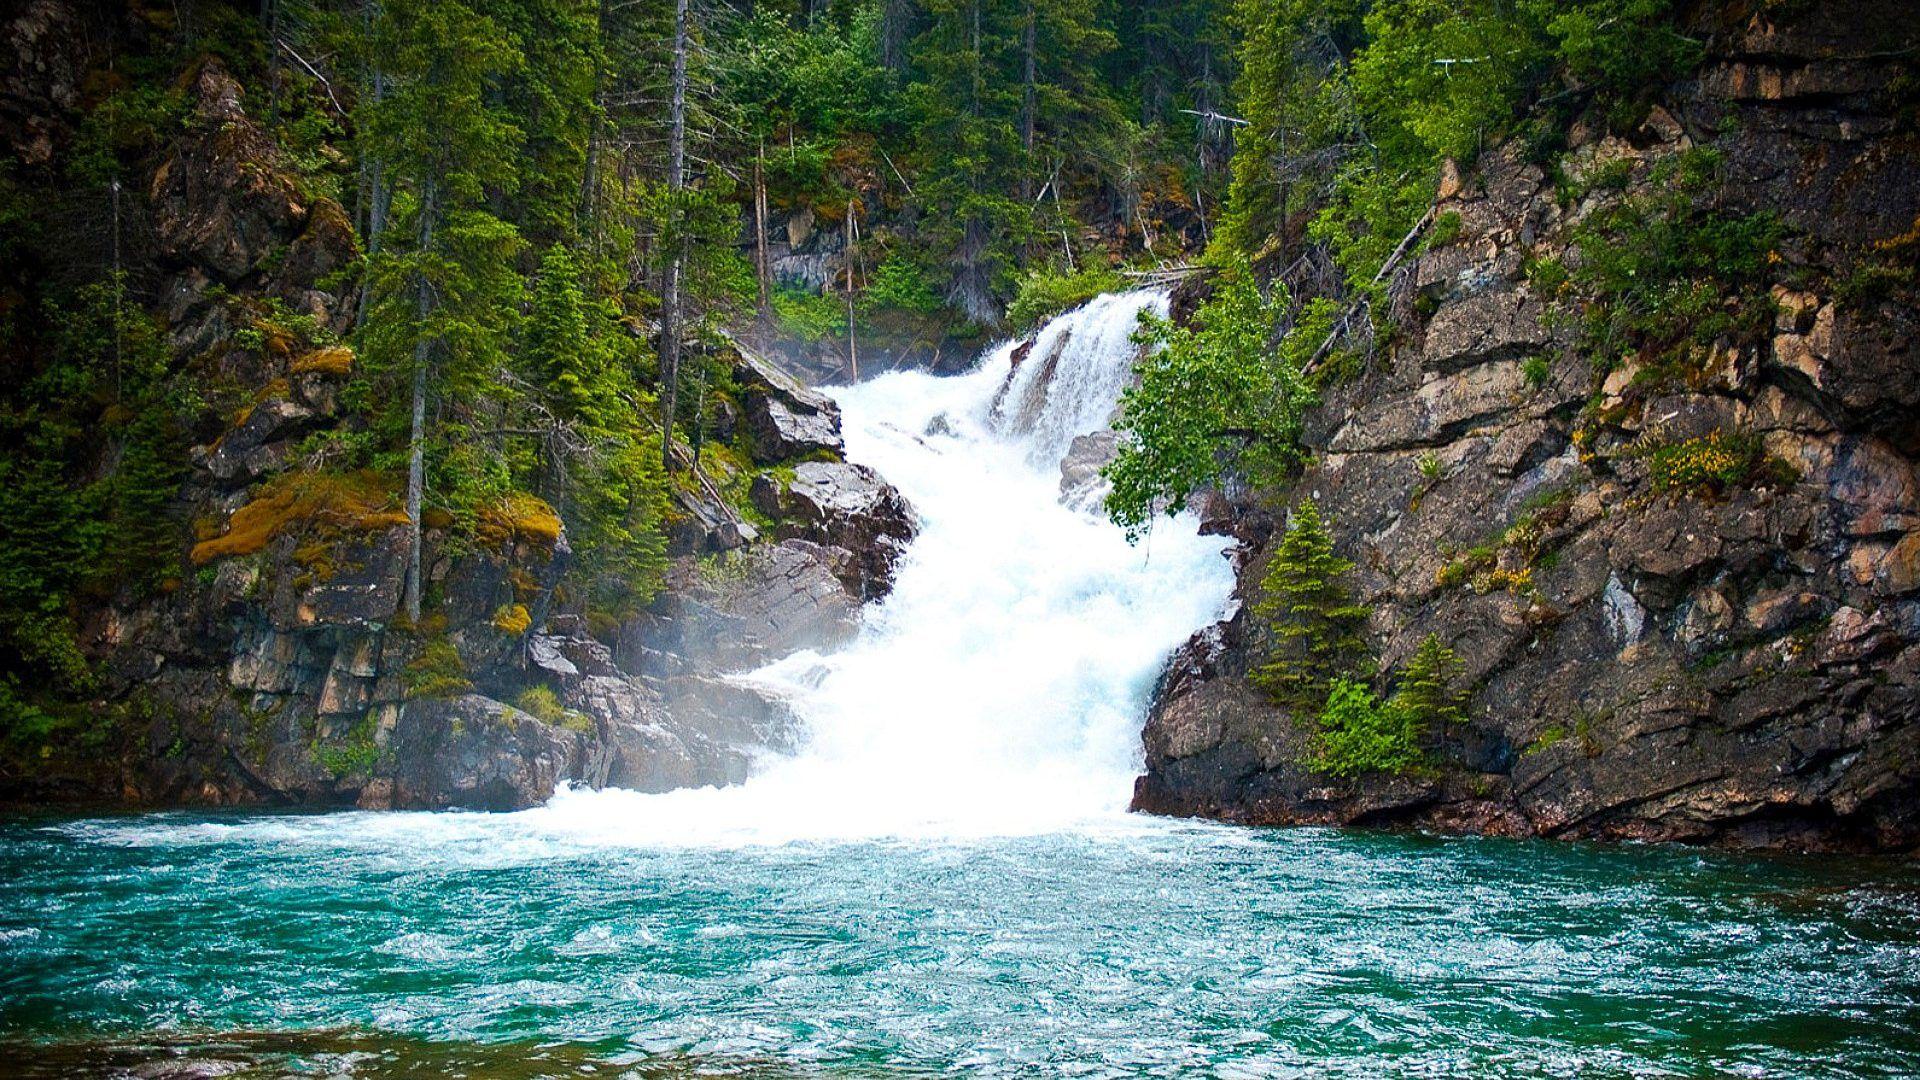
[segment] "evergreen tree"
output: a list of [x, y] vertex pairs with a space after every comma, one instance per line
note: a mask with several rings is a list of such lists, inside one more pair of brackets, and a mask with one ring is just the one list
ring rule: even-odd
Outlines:
[[1251, 680], [1278, 703], [1302, 709], [1315, 709], [1324, 701], [1333, 679], [1364, 673], [1368, 652], [1364, 633], [1368, 612], [1355, 602], [1349, 578], [1354, 564], [1335, 555], [1330, 531], [1312, 500], [1303, 500], [1296, 510], [1262, 580], [1260, 597], [1251, 607], [1267, 635], [1266, 659], [1253, 670]]
[[1325, 705], [1318, 716], [1319, 729], [1309, 765], [1335, 776], [1349, 777], [1371, 772], [1401, 773], [1418, 767], [1428, 760], [1427, 746], [1437, 733], [1464, 719], [1464, 695], [1454, 686], [1463, 665], [1455, 653], [1430, 633], [1401, 674], [1393, 696], [1382, 704], [1363, 680], [1343, 677], [1331, 681]]
[[[405, 607], [410, 618], [419, 618], [422, 589], [420, 525], [427, 482], [429, 396], [442, 397], [438, 416], [449, 462], [486, 463], [498, 457], [459, 443], [473, 406], [484, 394], [505, 392], [490, 376], [503, 363], [523, 284], [514, 263], [522, 245], [516, 228], [493, 213], [494, 198], [517, 187], [516, 150], [522, 134], [498, 101], [501, 80], [523, 68], [517, 44], [496, 22], [458, 0], [385, 0], [375, 32], [389, 81], [385, 96], [362, 105], [362, 135], [396, 184], [407, 190], [411, 243], [392, 245], [374, 260], [371, 273], [372, 315], [363, 327], [363, 352], [374, 369], [408, 387], [406, 509], [411, 522]], [[445, 470], [448, 480], [479, 479], [484, 490], [500, 477], [453, 467]]]
[[1245, 123], [1237, 128], [1228, 211], [1223, 220], [1219, 237], [1231, 248], [1247, 255], [1257, 254], [1274, 238], [1284, 239], [1287, 214], [1316, 200], [1351, 138], [1353, 121], [1342, 71], [1343, 56], [1358, 35], [1360, 5], [1350, 0], [1322, 3], [1300, 0], [1237, 0], [1232, 17], [1239, 36], [1240, 71], [1234, 85], [1234, 106]]
[[520, 148], [514, 156], [517, 179], [514, 198], [505, 213], [532, 242], [578, 239], [587, 151], [600, 110], [595, 91], [605, 62], [600, 33], [598, 0], [477, 0], [505, 34], [518, 44], [523, 62], [502, 79], [499, 92], [503, 109], [512, 116], [520, 133]]
[[1401, 673], [1391, 706], [1402, 711], [1413, 728], [1422, 738], [1464, 720], [1464, 695], [1455, 685], [1464, 666], [1458, 655], [1434, 634], [1428, 634]]
[[927, 28], [913, 43], [916, 80], [908, 92], [916, 112], [920, 173], [916, 189], [925, 240], [946, 272], [948, 305], [984, 327], [999, 324], [1000, 299], [1009, 282], [1017, 251], [1030, 231], [1031, 207], [1015, 197], [1024, 156], [1018, 126], [1022, 97], [1020, 81], [1006, 77], [1014, 66], [1016, 30], [1005, 0], [927, 0], [924, 17]]
[[553, 245], [543, 256], [533, 289], [526, 326], [522, 361], [550, 401], [553, 415], [563, 422], [582, 419], [603, 420], [610, 378], [598, 344], [589, 335], [586, 302], [581, 285], [580, 272], [571, 253], [562, 245]]

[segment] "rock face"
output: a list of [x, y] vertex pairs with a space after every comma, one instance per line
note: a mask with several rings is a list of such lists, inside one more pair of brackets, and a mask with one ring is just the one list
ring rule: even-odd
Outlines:
[[755, 460], [767, 465], [816, 454], [841, 455], [844, 451], [838, 406], [824, 395], [804, 387], [786, 373], [742, 347], [734, 371], [735, 382], [741, 387], [742, 421], [750, 439]]
[[750, 495], [757, 509], [780, 521], [775, 534], [785, 539], [804, 539], [857, 554], [855, 559], [836, 569], [841, 580], [864, 599], [877, 599], [891, 589], [894, 564], [917, 530], [912, 510], [901, 494], [870, 468], [858, 464], [806, 462], [795, 467], [793, 479], [783, 483], [764, 476], [755, 480]]
[[[86, 613], [81, 638], [100, 672], [98, 708], [121, 718], [103, 749], [22, 762], [0, 750], [0, 802], [81, 799], [148, 805], [348, 805], [384, 809], [512, 809], [545, 801], [561, 783], [657, 790], [741, 782], [759, 756], [794, 745], [796, 718], [779, 694], [738, 675], [796, 650], [834, 647], [854, 634], [862, 601], [881, 593], [912, 519], [899, 495], [869, 470], [819, 460], [842, 451], [835, 404], [744, 350], [737, 356], [738, 415], [726, 416], [763, 462], [794, 478], [779, 496], [781, 538], [762, 537], [708, 480], [674, 487], [668, 584], [650, 610], [616, 627], [562, 612], [574, 555], [555, 515], [452, 541], [444, 521], [423, 520], [423, 564], [431, 604], [417, 627], [401, 617], [409, 532], [398, 498], [376, 478], [307, 467], [302, 446], [312, 434], [364, 422], [342, 400], [357, 357], [345, 346], [317, 347], [259, 311], [288, 309], [342, 336], [353, 327], [355, 297], [335, 281], [358, 254], [352, 223], [336, 203], [306, 196], [269, 135], [248, 116], [244, 91], [217, 59], [207, 58], [184, 78], [192, 117], [155, 162], [147, 185], [153, 212], [127, 226], [129, 248], [153, 253], [157, 311], [177, 363], [245, 395], [237, 412], [214, 411], [196, 430], [179, 504], [196, 525], [195, 572], [149, 595], [114, 597]], [[70, 101], [73, 58], [59, 37], [72, 12], [61, 3], [35, 3], [10, 20], [18, 63], [0, 81], [0, 134], [31, 155], [56, 132], [21, 112]]]
[[[1746, 31], [1631, 140], [1577, 133], [1566, 167], [1576, 178], [1624, 160], [1626, 191], [1596, 190], [1566, 205], [1542, 170], [1502, 151], [1440, 202], [1463, 228], [1406, 272], [1422, 306], [1397, 347], [1356, 382], [1332, 390], [1310, 426], [1317, 458], [1280, 502], [1316, 499], [1354, 573], [1384, 670], [1400, 667], [1429, 633], [1459, 652], [1472, 690], [1469, 723], [1431, 736], [1431, 772], [1337, 780], [1308, 769], [1315, 720], [1275, 709], [1245, 681], [1259, 651], [1246, 613], [1197, 635], [1169, 664], [1144, 735], [1148, 766], [1135, 791], [1136, 808], [1256, 823], [1404, 824], [1495, 833], [1690, 841], [1742, 846], [1913, 850], [1920, 843], [1920, 371], [1911, 343], [1920, 323], [1911, 291], [1868, 297], [1840, 287], [1849, 271], [1920, 221], [1920, 136], [1891, 122], [1885, 89], [1895, 76], [1869, 7]], [[1692, 376], [1678, 381], [1628, 365], [1601, 378], [1577, 346], [1577, 319], [1553, 316], [1522, 265], [1565, 254], [1570, 228], [1597, 209], [1653, 189], [1652, 162], [1707, 141], [1720, 152], [1749, 209], [1776, 209], [1786, 226], [1771, 335], [1720, 341]], [[1722, 434], [1751, 438], [1766, 466], [1718, 490], [1656, 484], [1650, 453]], [[1240, 583], [1250, 598], [1272, 546], [1250, 529]]]

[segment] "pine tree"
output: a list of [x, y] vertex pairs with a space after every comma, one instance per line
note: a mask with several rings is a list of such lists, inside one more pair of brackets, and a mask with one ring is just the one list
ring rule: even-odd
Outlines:
[[477, 0], [519, 47], [524, 61], [500, 86], [501, 101], [521, 132], [516, 193], [505, 212], [533, 242], [572, 240], [581, 236], [580, 216], [587, 150], [600, 109], [594, 95], [605, 59], [600, 37], [598, 0]]
[[990, 0], [929, 0], [925, 5], [926, 30], [913, 42], [917, 77], [909, 92], [917, 112], [921, 177], [915, 192], [924, 216], [923, 233], [947, 271], [946, 299], [952, 307], [980, 325], [995, 326], [1001, 318], [1000, 298], [1014, 264], [1014, 251], [1029, 232], [1031, 206], [1014, 197], [1024, 156], [1017, 123], [1022, 98], [1020, 80], [1007, 77], [1014, 71], [1015, 29], [1003, 4]]
[[[522, 245], [516, 228], [493, 213], [494, 198], [517, 187], [516, 153], [521, 133], [498, 102], [500, 80], [523, 66], [516, 42], [497, 23], [457, 0], [386, 0], [373, 33], [389, 79], [385, 96], [362, 105], [362, 135], [395, 184], [408, 190], [412, 243], [395, 243], [370, 262], [371, 314], [363, 324], [363, 353], [374, 367], [408, 386], [406, 503], [411, 524], [405, 606], [409, 618], [418, 619], [422, 602], [421, 525], [427, 473], [429, 397], [436, 394], [455, 403], [502, 389], [490, 383], [491, 372], [503, 363], [523, 284], [514, 263]], [[498, 456], [454, 445], [467, 461], [493, 461]], [[451, 410], [437, 410], [445, 428]]]
[[526, 326], [522, 361], [550, 399], [553, 414], [564, 421], [596, 416], [601, 410], [607, 379], [596, 342], [590, 339], [579, 270], [569, 250], [556, 244], [543, 255], [533, 291]]
[[1463, 694], [1454, 686], [1464, 666], [1458, 655], [1434, 634], [1428, 634], [1402, 672], [1391, 705], [1402, 712], [1417, 736], [1424, 738], [1464, 719]]
[[1364, 632], [1368, 611], [1355, 602], [1348, 578], [1355, 564], [1334, 554], [1331, 534], [1312, 499], [1300, 503], [1262, 581], [1261, 596], [1251, 607], [1268, 636], [1267, 658], [1252, 672], [1252, 681], [1278, 703], [1304, 709], [1319, 708], [1333, 679], [1364, 672], [1368, 652]]
[[1237, 0], [1232, 19], [1239, 36], [1240, 70], [1234, 84], [1234, 107], [1245, 124], [1236, 127], [1228, 212], [1221, 224], [1220, 240], [1248, 256], [1260, 252], [1270, 238], [1283, 237], [1287, 215], [1320, 195], [1315, 186], [1329, 179], [1343, 143], [1350, 141], [1353, 122], [1342, 75], [1343, 57], [1359, 36], [1359, 6], [1347, 0], [1327, 4], [1300, 0]]

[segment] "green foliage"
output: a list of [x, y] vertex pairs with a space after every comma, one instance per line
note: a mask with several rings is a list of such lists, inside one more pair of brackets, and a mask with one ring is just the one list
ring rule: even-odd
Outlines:
[[447, 698], [461, 696], [473, 689], [465, 664], [452, 641], [444, 637], [431, 637], [422, 642], [418, 653], [404, 671], [408, 695], [413, 698]]
[[379, 760], [381, 750], [375, 740], [375, 720], [370, 712], [358, 722], [338, 741], [316, 739], [310, 749], [315, 760], [336, 779], [369, 774]]
[[1283, 231], [1285, 219], [1306, 204], [1312, 193], [1331, 176], [1332, 161], [1322, 151], [1343, 140], [1352, 127], [1351, 99], [1341, 56], [1358, 38], [1363, 5], [1354, 2], [1318, 3], [1303, 0], [1236, 0], [1230, 20], [1238, 36], [1239, 74], [1234, 84], [1235, 111], [1248, 123], [1237, 130], [1228, 203], [1218, 234], [1222, 248], [1252, 257]]
[[185, 527], [174, 507], [185, 464], [181, 420], [187, 388], [170, 375], [164, 337], [155, 321], [127, 297], [124, 277], [114, 276], [46, 302], [43, 317], [56, 331], [43, 353], [11, 375], [0, 412], [0, 734], [10, 727], [51, 725], [58, 717], [57, 699], [86, 692], [93, 676], [77, 640], [76, 611], [83, 599], [158, 587], [180, 572]]
[[[1235, 108], [1249, 123], [1238, 131], [1232, 190], [1219, 234], [1220, 246], [1249, 255], [1264, 252], [1274, 238], [1287, 239], [1285, 222], [1304, 209], [1313, 213], [1307, 237], [1330, 248], [1350, 291], [1368, 294], [1386, 259], [1430, 205], [1439, 168], [1449, 157], [1466, 169], [1483, 149], [1514, 131], [1535, 103], [1552, 96], [1565, 108], [1569, 95], [1623, 124], [1666, 79], [1680, 77], [1700, 59], [1699, 47], [1676, 32], [1672, 0], [1562, 2], [1558, 0], [1381, 0], [1371, 3], [1306, 3], [1301, 0], [1239, 0], [1233, 16], [1241, 39]], [[1457, 224], [1442, 216], [1426, 240], [1431, 246], [1449, 243]], [[1572, 118], [1559, 112], [1541, 122], [1557, 132]]]
[[1319, 730], [1307, 764], [1315, 770], [1338, 777], [1347, 778], [1375, 772], [1393, 774], [1404, 773], [1422, 764], [1426, 759], [1409, 713], [1390, 702], [1382, 704], [1363, 681], [1340, 678], [1333, 680], [1318, 719]]
[[543, 722], [567, 730], [590, 734], [594, 729], [593, 719], [582, 712], [565, 708], [552, 689], [544, 685], [535, 685], [527, 688], [517, 697], [514, 703], [517, 708]]
[[1364, 682], [1343, 678], [1333, 680], [1318, 719], [1319, 730], [1309, 766], [1337, 777], [1352, 777], [1369, 773], [1401, 774], [1421, 767], [1429, 758], [1424, 746], [1434, 733], [1464, 720], [1463, 696], [1455, 685], [1463, 665], [1455, 653], [1434, 635], [1428, 635], [1401, 674], [1394, 695], [1382, 704]]
[[858, 301], [864, 312], [899, 311], [925, 315], [939, 311], [942, 305], [938, 294], [921, 265], [903, 254], [896, 252], [889, 254], [868, 277]]
[[1125, 287], [1124, 279], [1110, 268], [1089, 264], [1072, 271], [1063, 271], [1051, 263], [1030, 268], [1020, 282], [1015, 297], [1008, 307], [1007, 318], [1010, 327], [1017, 332], [1031, 330], [1055, 316], [1082, 305], [1103, 293], [1121, 290]]
[[1301, 501], [1262, 578], [1260, 592], [1251, 609], [1266, 637], [1263, 659], [1252, 671], [1251, 681], [1279, 704], [1310, 709], [1323, 700], [1333, 680], [1364, 670], [1368, 653], [1364, 632], [1368, 612], [1355, 601], [1350, 579], [1354, 564], [1335, 555], [1331, 533], [1312, 500]]
[[550, 433], [540, 441], [538, 474], [525, 480], [538, 484], [565, 520], [575, 551], [575, 570], [588, 584], [588, 598], [596, 610], [620, 619], [649, 604], [664, 576], [667, 485], [660, 458], [659, 438], [640, 419], [651, 412], [652, 401], [635, 382], [630, 344], [609, 303], [587, 297], [574, 255], [557, 244], [542, 257], [519, 357], [538, 399], [525, 404], [534, 414], [529, 420]]
[[1032, 207], [1014, 197], [1023, 156], [1018, 119], [1022, 103], [1018, 83], [1002, 77], [1014, 52], [1015, 29], [1004, 15], [988, 20], [978, 0], [928, 0], [923, 5], [923, 31], [914, 43], [917, 79], [907, 89], [922, 170], [914, 191], [925, 222], [923, 237], [945, 271], [944, 297], [949, 305], [977, 324], [997, 325], [1001, 314], [999, 299], [1011, 277], [1018, 247], [1032, 231]]
[[[1567, 286], [1582, 302], [1582, 344], [1599, 366], [1611, 367], [1620, 357], [1634, 355], [1658, 374], [1690, 362], [1720, 336], [1762, 334], [1774, 316], [1767, 291], [1769, 271], [1784, 229], [1770, 210], [1741, 215], [1721, 209], [1720, 160], [1712, 151], [1694, 150], [1670, 158], [1654, 171], [1654, 193], [1614, 204], [1590, 215], [1574, 233], [1581, 259], [1566, 275]], [[1536, 268], [1536, 282], [1559, 274]]]
[[1456, 688], [1464, 664], [1453, 650], [1440, 641], [1436, 634], [1428, 634], [1400, 674], [1392, 704], [1406, 714], [1417, 732], [1428, 732], [1462, 722], [1465, 718], [1462, 693]]
[[1429, 249], [1436, 249], [1453, 243], [1459, 236], [1463, 227], [1463, 221], [1459, 213], [1454, 211], [1448, 211], [1437, 216], [1423, 238], [1424, 246]]
[[1551, 362], [1547, 357], [1539, 355], [1526, 357], [1522, 364], [1522, 372], [1529, 386], [1538, 389], [1546, 385], [1551, 376]]
[[847, 332], [847, 310], [844, 298], [830, 293], [812, 293], [782, 287], [771, 294], [771, 302], [777, 324], [782, 334], [788, 337], [807, 342], [844, 340]]
[[1715, 493], [1762, 480], [1791, 481], [1791, 468], [1767, 456], [1759, 438], [1751, 433], [1717, 431], [1703, 437], [1657, 446], [1648, 453], [1649, 480], [1654, 490]]
[[1123, 393], [1116, 429], [1124, 434], [1117, 456], [1102, 472], [1113, 486], [1106, 503], [1107, 513], [1134, 538], [1140, 537], [1157, 512], [1178, 513], [1190, 495], [1218, 482], [1228, 466], [1242, 469], [1260, 483], [1275, 479], [1300, 462], [1300, 424], [1315, 395], [1288, 353], [1275, 354], [1269, 343], [1284, 306], [1284, 295], [1262, 296], [1245, 262], [1223, 271], [1213, 296], [1197, 310], [1189, 327], [1154, 318], [1145, 319], [1139, 335], [1145, 349], [1135, 368], [1139, 384]]

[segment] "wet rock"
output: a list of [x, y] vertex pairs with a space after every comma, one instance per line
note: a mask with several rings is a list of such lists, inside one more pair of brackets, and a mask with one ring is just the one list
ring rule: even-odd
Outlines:
[[1121, 437], [1110, 430], [1075, 436], [1061, 462], [1060, 498], [1063, 504], [1080, 509], [1098, 508], [1111, 488], [1100, 472], [1117, 455]]
[[738, 357], [733, 373], [741, 390], [742, 426], [750, 438], [755, 460], [765, 464], [774, 464], [814, 454], [843, 454], [839, 407], [828, 397], [806, 388], [770, 362], [737, 345]]
[[415, 700], [404, 706], [383, 750], [395, 763], [390, 779], [390, 793], [377, 791], [362, 801], [373, 808], [510, 810], [535, 805], [550, 798], [560, 781], [580, 778], [586, 760], [585, 741], [580, 733], [561, 730], [496, 700], [470, 694], [452, 698]]
[[870, 468], [858, 464], [807, 462], [796, 467], [794, 478], [784, 484], [764, 475], [756, 479], [749, 494], [757, 508], [778, 522], [775, 532], [781, 539], [803, 539], [852, 552], [855, 560], [840, 571], [841, 581], [864, 600], [876, 599], [890, 590], [895, 561], [918, 530], [912, 510], [902, 495]]
[[827, 650], [850, 640], [856, 631], [861, 600], [841, 579], [857, 574], [853, 553], [804, 540], [789, 539], [742, 554], [737, 564], [710, 578], [693, 568], [680, 568], [670, 580], [670, 587], [649, 613], [628, 625], [622, 662], [628, 670], [651, 675], [681, 674], [685, 670], [746, 671], [803, 649]]
[[678, 555], [716, 553], [736, 550], [754, 542], [758, 537], [758, 530], [750, 523], [743, 520], [715, 493], [687, 490], [676, 487], [672, 494], [675, 510], [668, 523], [669, 552]]

